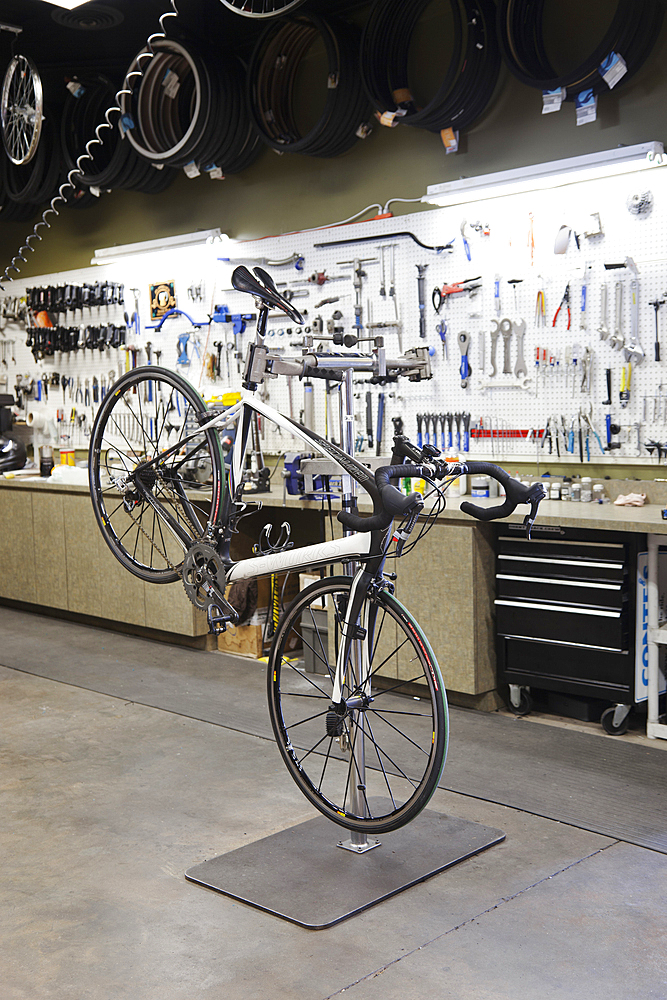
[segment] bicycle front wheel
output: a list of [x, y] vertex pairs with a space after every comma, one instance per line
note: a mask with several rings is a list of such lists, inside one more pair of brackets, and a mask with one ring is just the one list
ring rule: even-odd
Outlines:
[[369, 592], [361, 611], [358, 655], [352, 654], [346, 667], [343, 695], [345, 713], [332, 711], [332, 694], [337, 659], [352, 581], [347, 577], [331, 577], [307, 587], [289, 606], [276, 631], [269, 658], [268, 681], [269, 707], [275, 738], [288, 770], [305, 796], [326, 816], [346, 829], [373, 834], [392, 831], [411, 821], [426, 806], [441, 777], [447, 751], [448, 721], [446, 696], [438, 664], [419, 625], [394, 596], [385, 591]]
[[216, 520], [224, 487], [224, 460], [217, 431], [200, 431], [199, 417], [208, 411], [197, 391], [180, 375], [155, 365], [128, 372], [111, 387], [101, 405], [92, 431], [89, 456], [89, 480], [94, 513], [105, 540], [116, 558], [135, 576], [152, 583], [173, 583], [180, 578], [184, 556], [189, 546], [203, 535], [208, 519]]

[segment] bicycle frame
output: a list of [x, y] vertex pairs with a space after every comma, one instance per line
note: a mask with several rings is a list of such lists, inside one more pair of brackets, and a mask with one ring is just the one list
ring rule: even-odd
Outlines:
[[[359, 484], [372, 495], [375, 487], [373, 474], [361, 463], [313, 431], [298, 424], [249, 392], [243, 399], [228, 410], [202, 423], [198, 431], [228, 428], [236, 423], [236, 435], [228, 481], [229, 498], [233, 501], [241, 484], [248, 446], [253, 411], [299, 439], [308, 447], [338, 464], [343, 481], [344, 494], [354, 495], [354, 484]], [[347, 563], [373, 556], [382, 559], [381, 532], [353, 533], [346, 532], [342, 538], [289, 550], [244, 559], [238, 562], [229, 562], [227, 580], [231, 582], [282, 572], [317, 568], [334, 563]], [[212, 500], [211, 528], [224, 525], [221, 521], [222, 497], [217, 497]]]

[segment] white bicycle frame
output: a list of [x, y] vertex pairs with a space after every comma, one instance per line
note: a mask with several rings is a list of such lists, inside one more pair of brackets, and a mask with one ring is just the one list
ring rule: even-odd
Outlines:
[[[290, 550], [244, 559], [232, 565], [227, 574], [227, 583], [282, 572], [317, 568], [339, 562], [346, 564], [353, 577], [347, 614], [353, 606], [355, 593], [362, 582], [366, 564], [357, 565], [371, 550], [371, 532], [346, 533], [342, 538]], [[356, 481], [325, 444], [250, 392], [246, 392], [243, 399], [228, 410], [201, 425], [202, 429], [223, 429], [236, 425], [235, 443], [243, 445], [233, 450], [229, 479], [230, 496], [234, 497], [242, 478], [250, 435], [250, 423], [254, 411], [304, 442], [309, 450], [315, 450], [339, 466], [343, 483], [343, 497], [350, 498], [356, 496]], [[347, 673], [351, 671], [356, 679], [355, 689], [364, 694], [370, 694], [370, 679], [371, 669], [367, 641], [355, 638], [348, 644], [345, 639], [351, 626], [356, 628], [356, 622], [350, 622], [347, 617], [341, 624], [342, 640], [339, 645], [335, 676], [333, 680], [332, 705], [342, 702]], [[351, 776], [351, 806], [360, 815], [365, 811], [365, 751], [364, 712], [357, 711], [357, 724], [354, 728], [354, 745], [350, 747], [350, 767], [355, 769], [356, 775]], [[340, 842], [339, 846], [358, 854], [379, 846], [379, 841], [368, 842], [366, 834], [352, 831], [349, 840]], [[348, 417], [345, 437], [349, 448], [353, 448], [354, 437], [349, 404], [343, 408], [343, 421]], [[368, 604], [363, 604], [361, 625], [368, 637]], [[351, 378], [345, 388], [351, 390]]]
[[[353, 562], [369, 554], [371, 541], [369, 532], [347, 534], [341, 538], [285, 551], [245, 559], [233, 564], [228, 573], [228, 583], [283, 572], [310, 569], [332, 564]], [[280, 428], [302, 440], [309, 450], [316, 450], [323, 456], [336, 463], [336, 458], [298, 425], [251, 393], [247, 393], [241, 401], [229, 409], [202, 424], [202, 430], [223, 429], [236, 425], [236, 443], [246, 441], [246, 447], [234, 447], [229, 478], [230, 495], [234, 497], [243, 475], [249, 437], [248, 431], [253, 411], [276, 424]], [[338, 462], [343, 482], [344, 495], [356, 495], [355, 482], [346, 470]]]

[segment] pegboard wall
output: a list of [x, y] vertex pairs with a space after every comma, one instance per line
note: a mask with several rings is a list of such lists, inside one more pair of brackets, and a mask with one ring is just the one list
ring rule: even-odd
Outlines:
[[[290, 289], [309, 326], [320, 316], [325, 328], [336, 310], [343, 315], [334, 324], [353, 333], [355, 296], [352, 261], [360, 260], [365, 273], [361, 295], [363, 324], [400, 322], [400, 326], [382, 329], [389, 358], [412, 346], [431, 346], [432, 380], [370, 386], [360, 374], [355, 383], [358, 440], [366, 451], [366, 396], [370, 391], [375, 425], [380, 392], [385, 396], [383, 454], [390, 452], [391, 417], [402, 416], [407, 435], [416, 440], [418, 414], [470, 414], [469, 456], [504, 462], [560, 458], [580, 465], [578, 425], [582, 424], [583, 462], [658, 462], [660, 453], [645, 446], [667, 441], [667, 341], [662, 343], [662, 361], [654, 360], [655, 314], [651, 301], [667, 299], [667, 169], [657, 166], [647, 171], [386, 219], [250, 241], [219, 243], [126, 258], [101, 266], [13, 281], [0, 295], [5, 300], [25, 295], [26, 287], [107, 282], [124, 284], [124, 304], [94, 307], [59, 318], [61, 325], [127, 324], [126, 346], [138, 348], [137, 364], [145, 363], [148, 343], [153, 361], [182, 372], [208, 399], [240, 388], [242, 363], [233, 354], [244, 354], [255, 330], [252, 320], [234, 339], [232, 324], [208, 322], [216, 306], [225, 305], [233, 316], [257, 312], [251, 298], [231, 289], [230, 276], [235, 263], [262, 263], [281, 287]], [[62, 440], [85, 448], [98, 403], [93, 398], [93, 378], [101, 389], [132, 363], [132, 354], [119, 347], [35, 357], [26, 343], [26, 328], [6, 307], [0, 334], [0, 391], [13, 392], [17, 381], [55, 380], [55, 373], [72, 380], [65, 389], [51, 385], [48, 398], [28, 399], [25, 407], [57, 420]], [[618, 328], [626, 343], [631, 335], [631, 281], [637, 280], [640, 343], [646, 356], [640, 364], [633, 358], [629, 398], [619, 398], [629, 369], [625, 354], [600, 336], [602, 285], [607, 287], [609, 333]], [[184, 314], [166, 321], [160, 331], [151, 328], [149, 285], [173, 280], [178, 308], [202, 326], [194, 327]], [[509, 342], [510, 373], [505, 372], [503, 334], [497, 338], [495, 376], [491, 366], [492, 330], [503, 319], [525, 324], [524, 351], [526, 375], [517, 379], [517, 337], [514, 331]], [[262, 391], [272, 406], [298, 417], [303, 408], [303, 384], [282, 378], [268, 382]], [[286, 317], [270, 315], [266, 345], [285, 354], [299, 355], [299, 331]], [[327, 412], [325, 382], [314, 381], [315, 430], [329, 433], [337, 403]], [[474, 279], [477, 289], [446, 296], [438, 314], [432, 302], [432, 289]], [[268, 453], [291, 450], [295, 445], [265, 426], [263, 444]], [[467, 388], [462, 387], [459, 334], [469, 334]], [[424, 268], [426, 339], [420, 338], [419, 265]], [[206, 354], [216, 354], [221, 343], [221, 376], [213, 380], [206, 372]], [[562, 225], [573, 231], [564, 254], [554, 254], [555, 239]], [[621, 429], [612, 439], [621, 447], [607, 452], [606, 416]], [[430, 247], [452, 242], [452, 251], [438, 253], [419, 246], [406, 232]], [[565, 303], [552, 323], [569, 284], [571, 328]], [[616, 322], [616, 285], [622, 288], [622, 312]], [[605, 265], [623, 264], [630, 257], [638, 273], [626, 267], [606, 269]], [[585, 413], [598, 433], [602, 448], [582, 418]], [[611, 403], [607, 402], [606, 369], [611, 369]], [[667, 304], [658, 312], [661, 342]], [[324, 272], [328, 280], [320, 285], [307, 279]], [[189, 333], [185, 358], [178, 339]], [[136, 305], [139, 316], [139, 334], [131, 321]], [[346, 239], [348, 246], [315, 246]], [[436, 325], [446, 328], [446, 351]], [[300, 263], [275, 264], [296, 254]], [[544, 447], [540, 446], [547, 425], [552, 432]], [[544, 313], [535, 308], [543, 291]], [[452, 455], [458, 451], [455, 422]], [[339, 437], [335, 416], [332, 437]]]

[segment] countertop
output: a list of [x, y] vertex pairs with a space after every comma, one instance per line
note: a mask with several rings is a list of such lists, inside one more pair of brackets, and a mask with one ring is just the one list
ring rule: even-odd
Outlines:
[[[662, 519], [662, 504], [646, 504], [642, 507], [620, 507], [611, 503], [605, 504], [545, 500], [540, 505], [538, 523], [546, 525], [613, 531], [647, 532], [667, 535], [667, 520]], [[69, 493], [88, 493], [88, 485], [61, 484], [37, 477], [8, 479], [0, 476], [0, 488]], [[248, 494], [246, 499], [261, 501], [264, 506], [298, 508], [318, 510], [323, 506], [320, 500], [304, 500], [299, 497], [287, 495], [283, 505], [283, 494], [280, 488], [264, 494]], [[471, 497], [454, 498], [448, 497], [446, 510], [438, 517], [438, 521], [462, 521], [474, 524], [474, 519], [460, 511], [459, 506], [463, 500], [472, 501]], [[508, 518], [503, 519], [504, 523], [521, 523], [528, 509], [524, 505]], [[475, 503], [483, 507], [497, 505], [503, 501], [474, 499]], [[370, 504], [365, 494], [361, 494], [359, 506], [362, 513], [370, 508]]]

